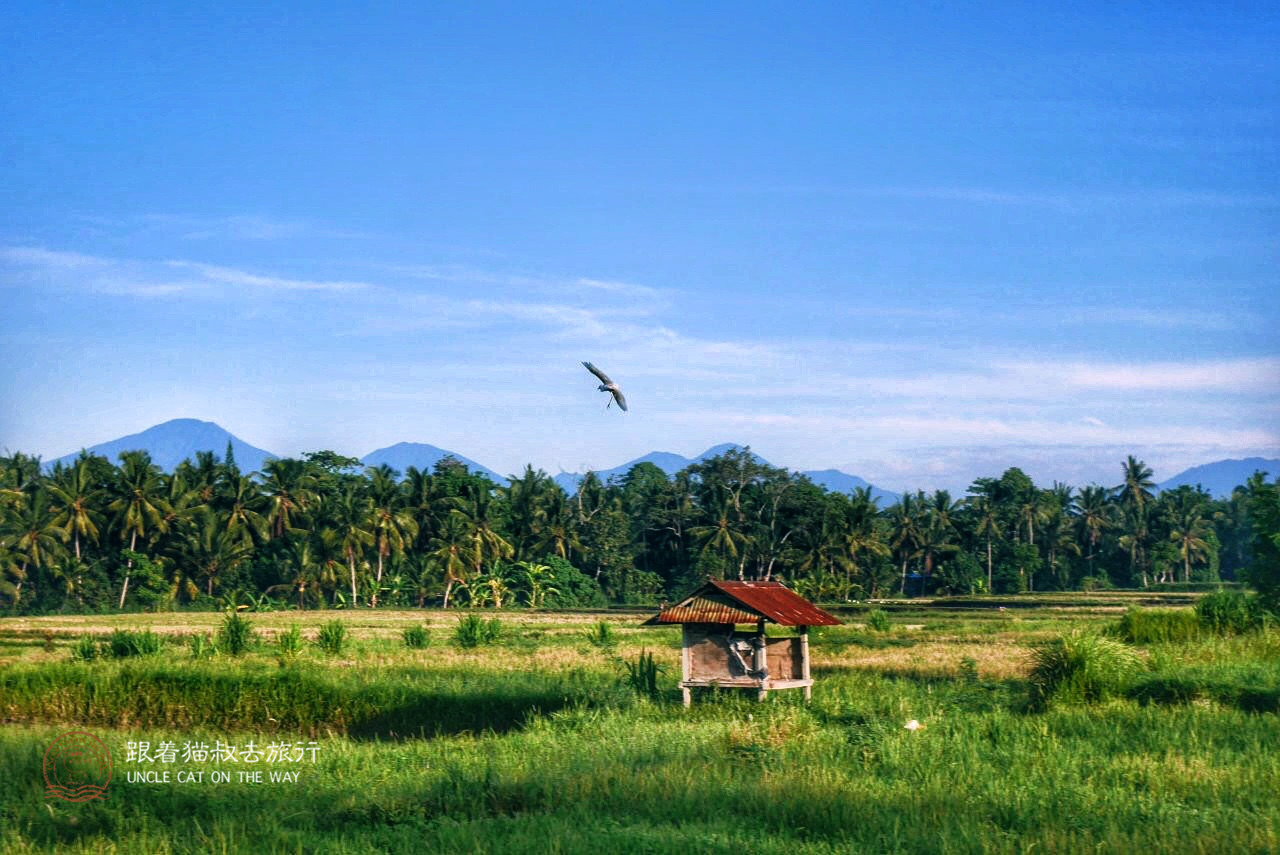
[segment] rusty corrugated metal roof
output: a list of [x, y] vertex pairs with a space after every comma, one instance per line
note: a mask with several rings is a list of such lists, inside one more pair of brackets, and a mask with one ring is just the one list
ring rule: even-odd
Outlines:
[[677, 605], [665, 608], [648, 623], [655, 624], [672, 624], [695, 623], [728, 624], [755, 623], [761, 616], [754, 612], [749, 612], [728, 603], [716, 601], [695, 595]]
[[665, 608], [646, 623], [650, 625], [682, 623], [754, 623], [761, 618], [786, 626], [806, 626], [839, 625], [838, 619], [804, 599], [779, 582], [710, 581], [679, 604]]

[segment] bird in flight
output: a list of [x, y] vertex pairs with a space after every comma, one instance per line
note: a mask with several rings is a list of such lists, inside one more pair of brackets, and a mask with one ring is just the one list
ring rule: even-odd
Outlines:
[[602, 382], [598, 387], [599, 391], [606, 391], [611, 393], [613, 399], [608, 403], [606, 408], [616, 401], [622, 411], [626, 411], [628, 409], [626, 401], [618, 385], [614, 382], [602, 371], [590, 362], [584, 361], [582, 364]]

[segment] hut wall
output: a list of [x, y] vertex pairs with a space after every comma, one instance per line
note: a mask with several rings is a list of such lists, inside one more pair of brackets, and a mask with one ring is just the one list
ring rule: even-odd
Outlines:
[[805, 678], [803, 665], [802, 642], [798, 636], [788, 638], [768, 638], [766, 645], [767, 666], [770, 680], [796, 680]]

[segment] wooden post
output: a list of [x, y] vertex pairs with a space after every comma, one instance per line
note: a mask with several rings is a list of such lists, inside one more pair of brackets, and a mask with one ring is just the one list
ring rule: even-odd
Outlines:
[[[757, 634], [753, 654], [753, 669], [759, 673], [767, 670], [767, 654], [765, 634], [765, 622], [762, 617], [757, 624]], [[758, 701], [764, 701], [767, 695], [766, 677], [761, 677], [758, 692]]]
[[688, 625], [682, 625], [682, 696], [683, 706], [687, 707], [691, 706], [691, 689], [687, 684], [691, 677], [691, 663], [690, 634]]
[[811, 686], [808, 681], [811, 681], [809, 655], [809, 626], [801, 626], [800, 631], [801, 677], [806, 683], [803, 688], [805, 702], [811, 701]]

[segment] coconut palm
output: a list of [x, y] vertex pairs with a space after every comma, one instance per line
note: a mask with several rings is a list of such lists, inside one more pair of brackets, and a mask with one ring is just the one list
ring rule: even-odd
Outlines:
[[11, 514], [7, 540], [12, 540], [12, 560], [16, 562], [17, 568], [16, 576], [17, 580], [13, 593], [15, 604], [20, 601], [22, 587], [28, 575], [28, 568], [37, 569], [50, 565], [62, 555], [62, 532], [50, 503], [48, 493], [43, 490], [38, 490], [26, 497]]
[[1146, 546], [1149, 539], [1149, 509], [1155, 498], [1152, 491], [1155, 486], [1152, 470], [1130, 454], [1123, 466], [1123, 482], [1116, 490], [1117, 499], [1124, 512], [1123, 521], [1125, 528], [1123, 539], [1130, 556], [1131, 569], [1141, 576], [1143, 587], [1149, 584], [1146, 556]]
[[445, 583], [443, 607], [448, 608], [451, 592], [454, 584], [465, 580], [469, 570], [475, 563], [472, 553], [475, 547], [466, 516], [461, 511], [456, 511], [446, 519], [440, 532], [431, 542], [428, 557], [432, 565], [441, 572]]
[[87, 456], [81, 456], [70, 467], [56, 469], [46, 486], [53, 501], [53, 510], [65, 540], [69, 538], [73, 541], [75, 560], [80, 561], [82, 557], [81, 546], [82, 538], [91, 542], [98, 541], [102, 516], [98, 508], [105, 494], [95, 483]]
[[913, 556], [917, 555], [922, 533], [922, 496], [904, 493], [899, 501], [887, 510], [890, 522], [890, 546], [901, 560], [901, 594], [905, 596], [908, 560]]
[[1000, 537], [1002, 531], [999, 517], [995, 503], [986, 495], [975, 495], [965, 500], [972, 513], [974, 535], [985, 539], [987, 575], [987, 591], [991, 594], [993, 583], [993, 541]]
[[497, 531], [496, 505], [487, 486], [480, 483], [473, 483], [468, 485], [464, 498], [464, 510], [455, 512], [465, 520], [472, 540], [471, 556], [473, 563], [473, 570], [476, 575], [481, 574], [485, 561], [496, 561], [511, 558], [514, 551], [513, 546]]
[[548, 500], [552, 492], [562, 492], [558, 486], [542, 471], [528, 465], [521, 476], [510, 476], [508, 486], [500, 489], [506, 500], [507, 517], [510, 522], [512, 542], [515, 560], [525, 560], [541, 539], [541, 532], [546, 521]]
[[271, 538], [279, 538], [296, 530], [295, 525], [301, 516], [316, 498], [314, 477], [308, 473], [304, 461], [290, 458], [267, 460], [263, 467], [262, 474], [263, 493], [267, 496], [268, 506], [266, 517]]
[[1193, 493], [1187, 493], [1180, 497], [1170, 511], [1170, 527], [1169, 540], [1174, 543], [1183, 564], [1183, 582], [1190, 582], [1193, 565], [1207, 561], [1213, 550], [1214, 529], [1211, 520], [1205, 516], [1206, 501]]
[[706, 524], [690, 528], [689, 533], [694, 544], [700, 546], [700, 555], [716, 554], [725, 560], [738, 559], [738, 578], [743, 579], [748, 536], [741, 531], [730, 497], [725, 489], [718, 484], [712, 484], [708, 512], [711, 520]]
[[229, 475], [224, 481], [223, 488], [225, 495], [221, 503], [227, 509], [222, 518], [228, 534], [237, 538], [248, 547], [260, 545], [268, 541], [270, 525], [265, 514], [269, 504], [259, 485], [252, 477], [244, 475]]
[[377, 558], [375, 582], [370, 604], [375, 609], [378, 604], [378, 593], [381, 588], [385, 558], [394, 555], [401, 555], [417, 533], [417, 524], [410, 509], [402, 505], [403, 496], [395, 479], [395, 471], [385, 464], [369, 471], [370, 481], [370, 508], [369, 529], [374, 536], [374, 542]]
[[[121, 534], [121, 538], [129, 540], [129, 552], [136, 552], [139, 537], [146, 539], [163, 533], [167, 528], [167, 509], [165, 505], [165, 484], [160, 470], [145, 451], [127, 451], [120, 454], [121, 466], [118, 471], [118, 479], [114, 487], [116, 497], [107, 508], [116, 515], [116, 525]], [[122, 610], [127, 596], [134, 559], [128, 558], [118, 606]]]
[[1111, 503], [1106, 489], [1095, 484], [1081, 488], [1077, 504], [1078, 512], [1076, 523], [1082, 534], [1087, 539], [1088, 547], [1087, 559], [1089, 576], [1094, 576], [1094, 563], [1100, 538], [1104, 531], [1114, 527], [1114, 507]]
[[341, 546], [342, 553], [347, 563], [350, 575], [351, 597], [351, 607], [356, 606], [358, 598], [357, 571], [357, 558], [363, 559], [363, 550], [374, 542], [374, 534], [369, 530], [370, 506], [368, 498], [362, 495], [352, 484], [340, 495], [333, 509], [335, 526]]
[[189, 521], [182, 525], [170, 554], [175, 566], [183, 569], [174, 574], [171, 590], [176, 597], [193, 586], [180, 582], [187, 575], [204, 578], [206, 595], [212, 597], [216, 586], [221, 579], [234, 570], [252, 554], [252, 547], [227, 529], [224, 523], [214, 511], [205, 505], [194, 511]]

